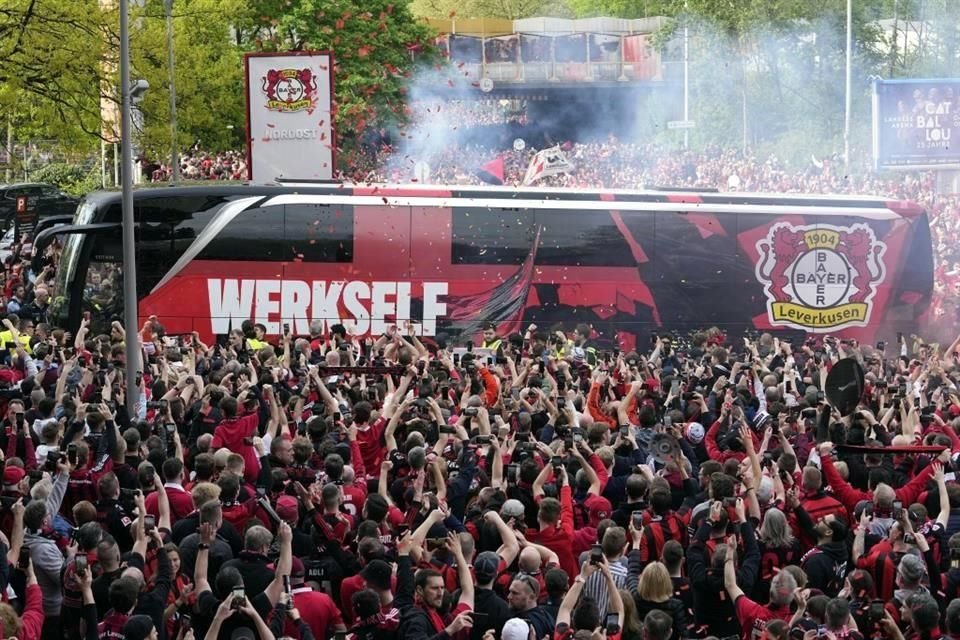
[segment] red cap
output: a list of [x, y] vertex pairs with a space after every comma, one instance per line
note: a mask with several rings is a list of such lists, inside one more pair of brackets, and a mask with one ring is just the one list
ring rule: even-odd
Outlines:
[[612, 504], [605, 498], [597, 496], [590, 496], [584, 503], [588, 510], [588, 525], [596, 528], [602, 520], [609, 518], [612, 512]]
[[13, 465], [4, 467], [3, 476], [3, 485], [17, 485], [26, 475], [26, 471], [19, 467]]
[[949, 414], [952, 418], [960, 417], [960, 406], [955, 404], [950, 405], [948, 410]]
[[275, 509], [280, 518], [289, 524], [296, 523], [299, 515], [298, 504], [296, 497], [283, 495], [278, 498]]

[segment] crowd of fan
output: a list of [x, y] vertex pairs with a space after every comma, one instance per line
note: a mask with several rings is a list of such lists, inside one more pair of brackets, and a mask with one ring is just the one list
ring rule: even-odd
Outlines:
[[[590, 326], [527, 328], [525, 334], [498, 336], [493, 325], [460, 341], [421, 338], [390, 327], [384, 335], [360, 339], [341, 326], [312, 322], [309, 335], [268, 338], [252, 321], [207, 345], [200, 335], [167, 336], [158, 317], [141, 327], [136, 380], [125, 379], [124, 329], [117, 323], [95, 332], [85, 320], [74, 337], [45, 323], [39, 292], [50, 283], [46, 272], [27, 282], [18, 313], [7, 314], [0, 340], [2, 491], [0, 495], [1, 637], [25, 639], [164, 638], [342, 638], [353, 640], [662, 640], [682, 638], [918, 638], [960, 638], [960, 436], [960, 339], [942, 351], [912, 340], [875, 348], [828, 337], [791, 345], [767, 335], [734, 340], [713, 329], [686, 336], [660, 335], [642, 352], [599, 349]], [[842, 358], [857, 358], [867, 373], [865, 391], [856, 410], [844, 416], [824, 398], [826, 375]]]
[[[191, 181], [218, 180], [231, 180], [238, 181], [247, 179], [247, 167], [245, 155], [241, 152], [230, 151], [219, 153], [208, 153], [193, 149], [180, 157], [180, 171], [182, 180]], [[172, 169], [170, 163], [153, 163], [143, 160], [141, 164], [145, 181], [150, 182], [166, 182], [172, 180]]]

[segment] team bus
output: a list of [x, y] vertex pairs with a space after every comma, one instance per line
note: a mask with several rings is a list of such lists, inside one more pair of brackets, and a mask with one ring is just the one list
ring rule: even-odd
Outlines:
[[[209, 340], [252, 318], [276, 336], [287, 323], [295, 334], [307, 334], [312, 320], [344, 324], [358, 334], [379, 334], [392, 324], [411, 325], [421, 336], [471, 334], [487, 321], [513, 332], [534, 323], [543, 329], [589, 323], [602, 338], [628, 348], [659, 330], [681, 332], [715, 325], [731, 334], [757, 330], [826, 333], [870, 342], [881, 332], [914, 331], [928, 309], [933, 283], [933, 261], [927, 214], [915, 204], [864, 197], [817, 197], [681, 191], [611, 191], [409, 186], [357, 186], [330, 184], [181, 186], [143, 189], [134, 192], [139, 317], [157, 316], [170, 334], [196, 331]], [[35, 239], [38, 254], [56, 236], [63, 244], [51, 321], [74, 328], [87, 311], [100, 326], [122, 316], [121, 193], [97, 191], [80, 202], [72, 224], [47, 229]]]

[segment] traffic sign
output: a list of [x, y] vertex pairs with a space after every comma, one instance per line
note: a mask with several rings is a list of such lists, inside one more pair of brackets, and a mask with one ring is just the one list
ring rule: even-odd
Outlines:
[[678, 120], [674, 121], [667, 121], [667, 128], [672, 130], [675, 129], [688, 129], [695, 128], [695, 122], [691, 120]]

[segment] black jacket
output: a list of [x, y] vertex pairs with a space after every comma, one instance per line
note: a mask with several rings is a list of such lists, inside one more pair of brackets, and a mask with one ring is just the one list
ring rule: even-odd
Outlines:
[[470, 632], [470, 640], [482, 640], [484, 633], [491, 628], [499, 639], [504, 624], [511, 616], [508, 604], [498, 595], [490, 589], [477, 587], [475, 591], [475, 610], [484, 613], [486, 617], [476, 618]]
[[397, 583], [397, 592], [394, 604], [401, 612], [400, 626], [398, 635], [406, 640], [448, 640], [447, 634], [443, 631], [437, 633], [427, 613], [415, 604], [414, 572], [409, 555], [398, 556]]
[[681, 601], [675, 598], [671, 598], [664, 602], [658, 603], [640, 599], [634, 592], [634, 601], [636, 606], [638, 618], [642, 621], [649, 612], [656, 610], [662, 611], [671, 616], [673, 623], [673, 635], [670, 637], [677, 639], [689, 637], [688, 621], [685, 607]]
[[818, 546], [807, 553], [801, 561], [801, 566], [808, 577], [807, 587], [818, 589], [831, 598], [836, 597], [843, 586], [843, 582], [846, 575], [849, 554], [845, 542], [830, 542]]
[[[741, 634], [741, 627], [736, 616], [735, 608], [726, 591], [724, 583], [724, 570], [722, 566], [717, 570], [712, 567], [710, 558], [712, 554], [708, 547], [710, 528], [705, 517], [687, 551], [687, 565], [693, 593], [696, 626], [707, 628], [711, 634], [721, 637]], [[760, 556], [752, 525], [748, 522], [739, 526], [744, 548], [736, 573], [738, 586], [747, 594], [752, 591], [759, 572]]]
[[153, 588], [148, 592], [140, 594], [133, 614], [150, 616], [157, 631], [159, 640], [164, 640], [166, 636], [166, 625], [163, 618], [168, 599], [169, 592], [172, 584], [172, 567], [168, 555], [161, 549], [156, 555], [158, 567]]

